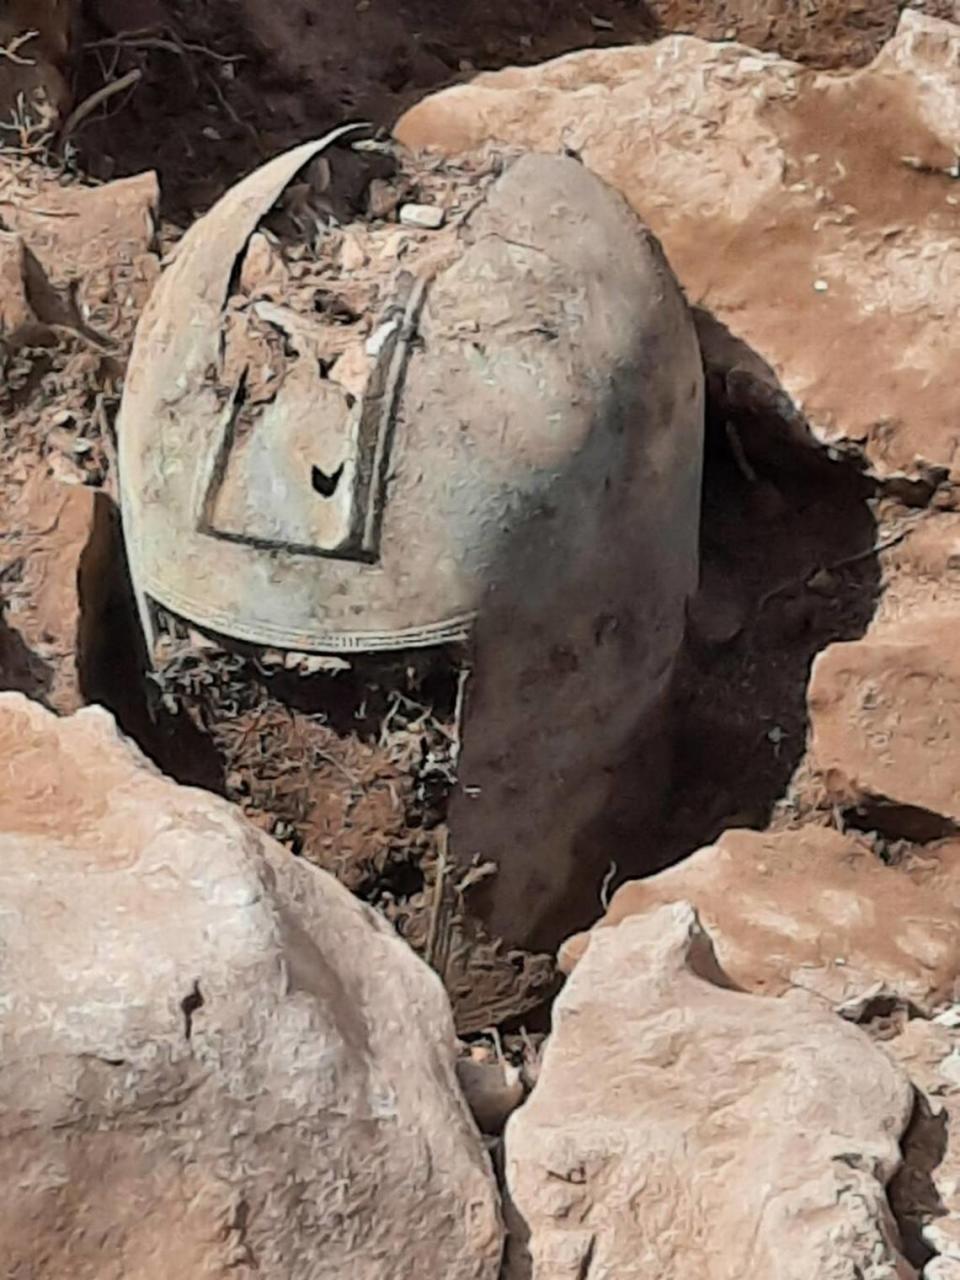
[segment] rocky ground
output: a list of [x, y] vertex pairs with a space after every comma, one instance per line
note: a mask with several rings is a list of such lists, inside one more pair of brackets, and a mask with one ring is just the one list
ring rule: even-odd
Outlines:
[[[439, 986], [368, 910], [302, 866], [313, 861], [384, 915], [444, 977], [463, 1038], [459, 1074], [501, 1176], [510, 1280], [617, 1276], [948, 1277], [960, 1275], [959, 802], [960, 675], [952, 646], [960, 613], [957, 393], [948, 365], [957, 318], [957, 102], [960, 31], [950, 5], [861, 5], [553, 3], [461, 14], [427, 3], [323, 7], [92, 1], [81, 14], [53, 1], [0, 10], [5, 145], [0, 155], [0, 687], [6, 785], [0, 793], [3, 900], [20, 924], [5, 940], [18, 993], [0, 1057], [0, 1132], [41, 1135], [4, 1155], [7, 1186], [40, 1151], [48, 1170], [0, 1212], [0, 1234], [24, 1275], [131, 1274], [132, 1263], [98, 1264], [66, 1192], [75, 1148], [56, 1134], [109, 1130], [93, 1161], [136, 1212], [101, 1223], [119, 1258], [159, 1257], [155, 1211], [183, 1226], [178, 1268], [247, 1275], [497, 1276], [501, 1238], [493, 1174], [453, 1081], [456, 1042]], [[623, 194], [660, 238], [695, 311], [709, 388], [699, 595], [692, 601], [671, 711], [672, 782], [655, 821], [628, 762], [590, 841], [606, 876], [583, 879], [583, 930], [560, 949], [561, 997], [552, 958], [501, 945], [471, 920], [469, 900], [483, 866], [446, 881], [444, 818], [458, 724], [456, 668], [411, 663], [359, 665], [349, 677], [213, 646], [197, 634], [169, 643], [159, 679], [146, 680], [116, 514], [115, 424], [137, 317], [184, 227], [242, 171], [348, 115], [394, 123], [401, 141], [453, 153], [488, 143], [574, 153]], [[103, 704], [165, 773], [233, 801], [201, 797], [158, 779], [89, 704]], [[126, 1022], [96, 990], [100, 971], [111, 992], [156, 973], [156, 995], [145, 991]], [[219, 941], [198, 909], [173, 957], [164, 939], [201, 880]], [[336, 1162], [302, 1115], [325, 1107], [343, 1120]], [[139, 948], [96, 913], [135, 913], [148, 934]], [[92, 987], [64, 992], [52, 939]], [[45, 1096], [24, 1069], [42, 1053], [59, 1063]], [[385, 1147], [371, 1117], [390, 1113], [411, 1144]], [[282, 1205], [249, 1165], [287, 1170]], [[50, 1242], [44, 1253], [18, 1223], [32, 1213]], [[198, 1148], [193, 1105], [218, 1123]], [[316, 958], [331, 918], [342, 943]], [[432, 1256], [412, 1250], [417, 1236], [445, 1241]], [[469, 1187], [464, 1233], [449, 1233]], [[224, 1135], [254, 1134], [240, 1157]]]

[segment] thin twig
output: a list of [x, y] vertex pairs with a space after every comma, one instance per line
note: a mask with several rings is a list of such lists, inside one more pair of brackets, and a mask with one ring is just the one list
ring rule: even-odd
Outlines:
[[69, 116], [60, 131], [59, 144], [62, 148], [83, 121], [104, 102], [119, 93], [137, 84], [143, 78], [143, 71], [137, 67], [118, 79], [103, 86], [80, 103]]
[[466, 693], [466, 689], [471, 673], [470, 668], [464, 664], [458, 673], [458, 682], [451, 737], [452, 744], [451, 751], [451, 760], [454, 771], [458, 767], [462, 749], [462, 740]]
[[888, 550], [902, 542], [915, 525], [915, 521], [909, 527], [876, 542], [867, 548], [822, 566], [809, 569], [801, 575], [783, 581], [763, 595], [755, 607], [757, 612], [761, 612], [769, 601], [788, 589], [803, 585], [817, 572], [830, 573], [862, 561]]
[[444, 905], [448, 850], [448, 833], [444, 828], [439, 837], [439, 849], [436, 867], [436, 877], [425, 954], [426, 963], [433, 967], [436, 956]]
[[484, 1033], [490, 1037], [494, 1044], [498, 1065], [503, 1066], [507, 1065], [507, 1058], [504, 1049], [502, 1039], [499, 1028], [495, 1025], [485, 1029]]
[[114, 48], [132, 48], [155, 49], [171, 52], [183, 57], [187, 52], [201, 54], [221, 63], [230, 64], [245, 60], [245, 55], [239, 54], [229, 55], [221, 54], [203, 45], [170, 39], [152, 34], [140, 34], [134, 33], [121, 33], [113, 37], [105, 38], [89, 42], [84, 46], [85, 49]]
[[208, 73], [207, 78], [214, 93], [224, 111], [237, 127], [246, 132], [252, 140], [261, 157], [264, 153], [262, 141], [257, 131], [250, 122], [240, 117], [227, 98], [215, 75]]
[[312, 751], [315, 758], [320, 760], [339, 771], [351, 785], [355, 789], [361, 789], [360, 779], [353, 774], [340, 762], [333, 756], [313, 746]]
[[19, 66], [36, 66], [36, 60], [19, 56], [19, 50], [27, 43], [38, 36], [37, 30], [31, 30], [13, 37], [6, 46], [0, 46], [0, 56]]
[[613, 882], [618, 872], [618, 867], [616, 861], [611, 861], [608, 869], [603, 878], [599, 895], [601, 907], [605, 913], [608, 909], [611, 895], [610, 892]]
[[903, 541], [911, 530], [916, 522], [915, 520], [910, 526], [877, 542], [872, 546], [831, 563], [825, 567], [826, 571], [830, 572], [856, 563], [887, 550]]

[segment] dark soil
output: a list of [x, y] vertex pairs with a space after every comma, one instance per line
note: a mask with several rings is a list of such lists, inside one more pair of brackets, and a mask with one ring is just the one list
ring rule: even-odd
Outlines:
[[[234, 180], [279, 151], [347, 121], [364, 120], [390, 126], [404, 109], [430, 91], [484, 70], [542, 61], [572, 50], [644, 42], [670, 32], [687, 32], [711, 39], [732, 38], [822, 67], [860, 65], [871, 58], [894, 29], [902, 3], [890, 0], [869, 4], [823, 0], [813, 5], [793, 0], [577, 0], [491, 0], [479, 5], [451, 5], [443, 0], [231, 0], [87, 0], [83, 6], [82, 49], [75, 84], [78, 99], [138, 68], [143, 78], [86, 123], [76, 140], [84, 170], [105, 179], [153, 168], [160, 173], [166, 215], [182, 226], [211, 204]], [[938, 0], [924, 12], [950, 7], [947, 0]]]
[[539, 61], [573, 49], [650, 39], [655, 26], [644, 5], [628, 0], [593, 0], [589, 5], [562, 0], [524, 0], [520, 3], [454, 7], [436, 0], [374, 0], [328, 3], [287, 0], [197, 3], [193, 0], [91, 0], [85, 7], [84, 42], [77, 87], [80, 97], [137, 67], [144, 72], [140, 83], [84, 129], [79, 140], [83, 166], [104, 179], [153, 167], [159, 171], [167, 215], [184, 225], [226, 188], [269, 156], [345, 122], [359, 120], [391, 125], [403, 109], [432, 89], [487, 68]]

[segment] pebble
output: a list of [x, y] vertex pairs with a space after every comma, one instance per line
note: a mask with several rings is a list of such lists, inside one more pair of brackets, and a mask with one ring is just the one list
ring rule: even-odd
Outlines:
[[416, 204], [405, 204], [400, 208], [399, 219], [402, 224], [423, 229], [434, 230], [441, 228], [445, 220], [444, 210], [435, 206]]
[[340, 264], [342, 269], [347, 272], [360, 270], [367, 265], [368, 257], [358, 236], [348, 231], [343, 235], [340, 253]]

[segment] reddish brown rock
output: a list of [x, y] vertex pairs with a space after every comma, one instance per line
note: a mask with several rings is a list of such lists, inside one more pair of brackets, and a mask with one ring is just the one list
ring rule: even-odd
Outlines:
[[4, 366], [7, 355], [23, 346], [41, 346], [49, 344], [54, 340], [50, 328], [38, 315], [32, 298], [29, 279], [31, 264], [29, 252], [21, 237], [7, 232], [0, 232], [0, 368]]
[[911, 1114], [912, 1092], [905, 1076], [866, 1036], [805, 992], [770, 1000], [723, 988], [723, 977], [691, 906], [680, 902], [597, 932], [554, 1008], [554, 1028], [531, 1099], [507, 1122], [505, 1159], [509, 1222], [508, 1280], [575, 1280], [586, 1275], [624, 1280], [726, 1280], [766, 1277], [777, 1280], [849, 1280], [856, 1276], [905, 1280], [916, 1275], [903, 1259], [884, 1189], [900, 1163], [898, 1140]]
[[62, 310], [59, 322], [86, 329], [90, 336], [108, 345], [129, 339], [159, 271], [155, 242], [159, 188], [155, 173], [146, 173], [96, 187], [44, 185], [29, 197], [9, 202], [0, 200], [4, 225], [21, 236], [39, 265]]
[[98, 707], [62, 720], [16, 694], [0, 696], [0, 935], [4, 972], [0, 1022], [0, 1251], [5, 1274], [35, 1279], [158, 1280], [200, 1276], [234, 1280], [398, 1280], [496, 1280], [501, 1242], [496, 1182], [457, 1085], [452, 1017], [440, 982], [383, 920], [340, 886], [251, 827], [224, 800], [170, 783], [150, 767]]
[[950, 612], [914, 618], [873, 628], [863, 640], [830, 646], [814, 662], [808, 696], [812, 728], [812, 753], [831, 797], [843, 805], [867, 805], [884, 829], [925, 839], [960, 822], [960, 655], [957, 648], [960, 615]]
[[820, 73], [734, 45], [673, 36], [651, 46], [580, 52], [537, 67], [490, 73], [424, 100], [401, 118], [397, 134], [408, 144], [457, 152], [492, 140], [550, 151], [570, 146], [598, 174], [620, 189], [660, 238], [692, 302], [710, 312], [734, 337], [717, 344], [717, 326], [703, 326], [707, 364], [730, 402], [777, 414], [788, 431], [864, 452], [875, 473], [925, 475], [939, 467], [960, 475], [960, 456], [954, 424], [960, 414], [960, 390], [947, 370], [960, 308], [960, 200], [955, 183], [959, 26], [905, 12], [896, 36], [865, 70], [847, 74]]
[[41, 464], [26, 483], [15, 502], [0, 514], [0, 687], [29, 693], [60, 713], [68, 714], [84, 704], [80, 673], [86, 639], [101, 614], [118, 550], [110, 499], [87, 486], [59, 483]]
[[[713, 940], [722, 968], [739, 987], [758, 994], [777, 995], [795, 987], [811, 991], [840, 1006], [883, 988], [927, 1010], [954, 996], [960, 974], [960, 843], [952, 842], [894, 867], [883, 864], [864, 843], [823, 827], [778, 832], [728, 831], [717, 842], [674, 867], [648, 879], [628, 883], [617, 892], [595, 933], [681, 899], [693, 904]], [[573, 937], [561, 951], [562, 966], [569, 972], [584, 953], [592, 934]]]
[[[61, 185], [38, 169], [27, 181], [13, 172], [10, 184], [0, 184], [0, 218], [9, 231], [0, 232], [0, 376], [6, 375], [5, 429], [0, 444], [0, 688], [23, 690], [64, 714], [81, 706], [80, 652], [116, 582], [121, 555], [110, 500], [84, 483], [100, 484], [108, 477], [109, 425], [105, 402], [116, 396], [126, 346], [159, 268], [154, 242], [158, 186], [152, 173], [96, 188]], [[40, 343], [51, 349], [41, 369], [29, 350]]]

